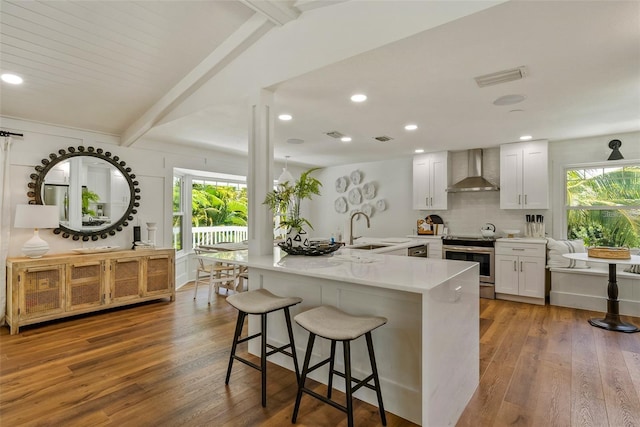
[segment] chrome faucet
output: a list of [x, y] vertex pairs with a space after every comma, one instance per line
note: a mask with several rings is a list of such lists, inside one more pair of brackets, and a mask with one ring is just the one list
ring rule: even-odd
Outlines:
[[[364, 213], [359, 211], [352, 214], [352, 215], [350, 219], [350, 230], [349, 245], [353, 245], [354, 236], [353, 235], [353, 221], [355, 217], [359, 215], [363, 215], [366, 218], [367, 222], [367, 228], [370, 228], [370, 220], [368, 216]], [[362, 236], [357, 236], [359, 237], [355, 237], [355, 240], [356, 239]]]

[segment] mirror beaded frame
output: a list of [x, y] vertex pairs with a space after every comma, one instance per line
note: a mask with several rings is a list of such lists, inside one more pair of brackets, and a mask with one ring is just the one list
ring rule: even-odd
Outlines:
[[52, 152], [49, 157], [41, 160], [41, 165], [34, 166], [37, 173], [30, 174], [31, 181], [28, 185], [29, 189], [27, 195], [30, 199], [28, 204], [44, 204], [42, 191], [45, 178], [49, 171], [58, 164], [73, 157], [88, 156], [104, 160], [120, 171], [127, 181], [131, 197], [127, 208], [121, 218], [104, 229], [88, 231], [70, 229], [63, 225], [53, 230], [54, 234], [61, 234], [63, 238], [72, 237], [73, 240], [96, 241], [100, 238], [105, 239], [116, 234], [129, 224], [140, 205], [140, 191], [135, 174], [131, 173], [131, 168], [117, 156], [113, 156], [111, 152], [91, 147], [77, 146], [58, 150], [58, 154]]

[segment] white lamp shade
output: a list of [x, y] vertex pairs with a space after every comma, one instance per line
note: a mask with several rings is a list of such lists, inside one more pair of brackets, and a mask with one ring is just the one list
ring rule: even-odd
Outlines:
[[30, 228], [34, 229], [39, 228], [57, 228], [59, 225], [59, 207], [56, 205], [43, 205], [27, 204], [25, 205], [17, 205], [14, 222], [14, 226], [17, 228]]

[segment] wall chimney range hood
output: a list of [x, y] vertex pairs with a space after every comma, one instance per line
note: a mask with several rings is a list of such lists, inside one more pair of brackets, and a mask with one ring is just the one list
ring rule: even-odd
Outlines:
[[483, 155], [482, 149], [472, 149], [468, 151], [468, 176], [450, 187], [445, 191], [452, 193], [459, 192], [484, 191], [499, 191], [499, 185], [494, 184], [482, 177]]

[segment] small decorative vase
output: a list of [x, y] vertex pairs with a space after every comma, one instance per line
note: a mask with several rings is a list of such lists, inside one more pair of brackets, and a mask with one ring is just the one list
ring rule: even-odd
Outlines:
[[310, 245], [308, 237], [306, 230], [292, 227], [288, 231], [286, 240], [286, 244], [291, 247], [309, 247]]

